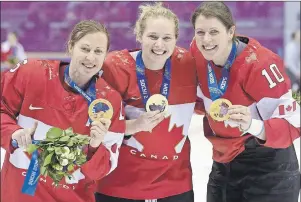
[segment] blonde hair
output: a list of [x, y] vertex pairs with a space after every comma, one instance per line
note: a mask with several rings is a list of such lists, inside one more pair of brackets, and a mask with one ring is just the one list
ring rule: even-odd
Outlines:
[[173, 21], [175, 25], [175, 36], [177, 40], [179, 33], [179, 20], [177, 16], [169, 9], [163, 6], [164, 5], [160, 2], [161, 3], [155, 3], [154, 5], [148, 4], [140, 5], [139, 8], [139, 17], [135, 25], [134, 32], [136, 36], [136, 39], [138, 42], [140, 38], [141, 39], [143, 34], [146, 27], [146, 20], [152, 17], [154, 18], [163, 17], [165, 18]]
[[73, 47], [75, 43], [88, 34], [99, 32], [104, 33], [107, 37], [108, 41], [107, 46], [107, 50], [109, 49], [110, 43], [110, 37], [108, 32], [105, 26], [102, 24], [93, 20], [83, 20], [81, 21], [75, 25], [69, 36], [67, 47], [67, 51], [69, 51], [71, 47]]

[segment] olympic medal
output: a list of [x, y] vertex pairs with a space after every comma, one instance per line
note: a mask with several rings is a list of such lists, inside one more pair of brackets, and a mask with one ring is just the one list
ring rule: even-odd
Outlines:
[[110, 102], [104, 99], [95, 99], [90, 105], [88, 111], [89, 116], [92, 121], [96, 121], [100, 119], [100, 118], [104, 118], [111, 119], [113, 115], [113, 108]]
[[149, 111], [154, 111], [159, 110], [161, 112], [166, 112], [168, 107], [168, 101], [165, 96], [164, 96], [160, 94], [155, 94], [151, 96], [147, 101], [146, 105], [146, 109], [147, 113]]
[[209, 109], [209, 113], [212, 118], [213, 119], [217, 121], [224, 121], [229, 119], [228, 109], [232, 104], [229, 100], [221, 98], [222, 99], [218, 99], [212, 102]]

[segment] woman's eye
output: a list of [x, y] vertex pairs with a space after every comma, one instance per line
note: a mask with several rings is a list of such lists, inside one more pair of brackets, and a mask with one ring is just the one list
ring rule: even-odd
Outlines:
[[209, 34], [214, 34], [212, 35], [217, 34], [218, 34], [218, 31], [217, 30], [213, 30], [209, 32], [211, 33]]
[[95, 53], [98, 54], [102, 54], [104, 52], [101, 50], [95, 50]]
[[158, 37], [154, 35], [150, 35], [149, 38], [151, 38], [153, 40], [157, 40], [158, 38]]
[[165, 37], [163, 38], [166, 42], [167, 41], [171, 40], [171, 37]]
[[87, 48], [80, 48], [84, 51], [87, 52], [91, 51]]
[[202, 31], [197, 31], [197, 34], [202, 36], [203, 35], [206, 33]]

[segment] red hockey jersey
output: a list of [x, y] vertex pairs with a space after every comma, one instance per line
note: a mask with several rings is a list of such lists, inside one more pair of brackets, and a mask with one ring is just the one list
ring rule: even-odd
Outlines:
[[[228, 87], [225, 93], [222, 97], [229, 100], [235, 105], [239, 105], [248, 106], [251, 111], [253, 120], [263, 120], [266, 137], [265, 146], [275, 148], [285, 148], [291, 145], [296, 138], [300, 137], [300, 107], [292, 97], [290, 81], [284, 70], [283, 62], [280, 57], [259, 44], [256, 40], [245, 37], [239, 37], [239, 40], [247, 45], [241, 53], [236, 58], [230, 70]], [[242, 136], [238, 128], [234, 123], [229, 121], [221, 122], [216, 122], [208, 115], [210, 106], [212, 102], [208, 89], [207, 68], [207, 62], [197, 48], [195, 39], [191, 44], [191, 53], [196, 59], [199, 84], [198, 93], [198, 97], [202, 98], [205, 106], [206, 116], [204, 119], [204, 132], [206, 137], [210, 140], [213, 145], [213, 159], [218, 162], [222, 163], [231, 161], [233, 159], [244, 150], [244, 143], [246, 139], [250, 137], [250, 133]], [[218, 82], [221, 77], [222, 73], [222, 68], [213, 66]]]
[[[63, 78], [66, 65], [59, 61], [37, 60], [24, 60], [24, 64], [20, 65], [6, 73], [3, 82], [3, 91], [1, 101], [1, 146], [7, 150], [1, 174], [1, 202], [66, 202], [70, 201], [77, 202], [91, 202], [95, 201], [94, 196], [95, 186], [94, 181], [99, 180], [116, 168], [119, 154], [119, 148], [123, 140], [125, 128], [125, 123], [123, 119], [123, 114], [122, 101], [120, 95], [108, 85], [103, 79], [99, 78], [96, 83], [97, 98], [103, 98], [111, 102], [114, 112], [111, 125], [108, 132], [105, 136], [104, 142], [98, 147], [91, 159], [73, 173], [74, 178], [71, 180], [62, 180], [58, 187], [54, 188], [52, 179], [48, 177], [40, 177], [34, 197], [20, 193], [30, 161], [29, 155], [20, 148], [16, 149], [12, 149], [11, 142], [11, 134], [18, 129], [32, 127], [35, 121], [38, 121], [38, 127], [32, 139], [41, 140], [46, 138], [46, 133], [50, 127], [58, 127], [64, 129], [71, 127], [77, 133], [88, 135], [90, 132], [88, 120], [88, 103], [80, 94], [72, 92], [70, 89], [66, 88]], [[93, 186], [85, 186], [91, 184]]]
[[[169, 104], [168, 109], [168, 116], [152, 130], [152, 133], [146, 132], [138, 132], [122, 143], [118, 167], [108, 176], [99, 182], [98, 192], [111, 196], [139, 200], [156, 199], [179, 194], [192, 190], [192, 174], [190, 162], [190, 143], [187, 137], [190, 123], [194, 110], [197, 86], [195, 64], [191, 56], [188, 51], [181, 48], [176, 48], [171, 58], [171, 80], [170, 93], [168, 99]], [[137, 82], [135, 56], [132, 56], [128, 50], [114, 51], [108, 55], [103, 67], [104, 73], [103, 78], [120, 92], [126, 105], [125, 112], [127, 119], [136, 119], [140, 114], [145, 112], [145, 110]], [[151, 95], [159, 93], [162, 82], [163, 74], [163, 69], [155, 71], [146, 69], [146, 76], [149, 90]]]

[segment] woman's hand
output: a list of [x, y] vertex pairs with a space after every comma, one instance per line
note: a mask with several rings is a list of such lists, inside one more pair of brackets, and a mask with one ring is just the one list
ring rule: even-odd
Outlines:
[[26, 149], [29, 144], [32, 144], [32, 137], [34, 134], [37, 128], [38, 124], [37, 120], [35, 123], [34, 121], [34, 126], [30, 128], [16, 130], [12, 135], [12, 139], [17, 141], [18, 145], [18, 147], [25, 149]]
[[158, 110], [154, 111], [151, 111], [142, 113], [137, 119], [131, 120], [127, 120], [126, 123], [126, 134], [130, 134], [132, 135], [138, 132], [144, 131], [151, 132], [152, 132], [152, 129], [160, 123], [164, 118], [165, 113]]
[[100, 121], [94, 121], [91, 123], [90, 134], [91, 139], [90, 140], [90, 146], [95, 148], [96, 147], [97, 147], [103, 142], [105, 134], [107, 133], [109, 128], [111, 124], [111, 120], [109, 119], [102, 118], [98, 120]]
[[240, 105], [233, 105], [228, 108], [228, 113], [230, 116], [230, 120], [236, 123], [237, 123], [238, 127], [239, 127], [240, 131], [247, 131], [249, 128], [251, 124], [252, 120], [252, 118], [250, 110], [248, 107]]

